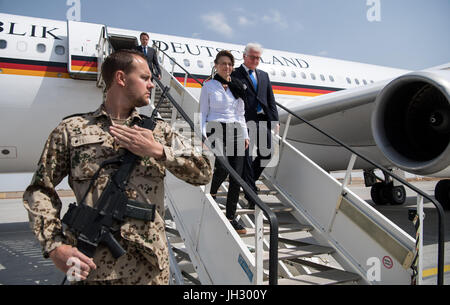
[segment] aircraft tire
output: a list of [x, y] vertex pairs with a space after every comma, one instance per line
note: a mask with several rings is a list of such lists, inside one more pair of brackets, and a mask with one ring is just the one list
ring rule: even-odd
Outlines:
[[393, 205], [401, 205], [405, 203], [406, 199], [406, 191], [403, 185], [398, 186], [394, 186], [391, 184], [387, 185], [385, 185], [385, 192], [389, 193], [387, 195], [389, 199], [389, 202]]
[[441, 204], [445, 210], [450, 210], [450, 180], [446, 179], [448, 180], [441, 180], [436, 184], [435, 189], [435, 197]]
[[385, 188], [385, 184], [381, 182], [376, 182], [371, 188], [371, 196], [372, 200], [375, 204], [376, 205], [386, 205], [389, 201], [387, 197], [386, 198], [384, 190]]

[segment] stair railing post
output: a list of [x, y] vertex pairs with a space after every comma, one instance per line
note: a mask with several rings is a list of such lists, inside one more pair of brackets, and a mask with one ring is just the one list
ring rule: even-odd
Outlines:
[[[284, 128], [281, 144], [279, 150], [279, 158], [281, 159], [285, 144], [285, 143], [290, 125], [292, 117], [291, 113], [290, 115], [289, 113], [285, 126], [285, 130]], [[276, 178], [280, 164], [278, 161], [277, 166], [274, 172], [273, 177], [276, 181]]]
[[417, 248], [418, 254], [418, 265], [417, 284], [421, 286], [423, 279], [423, 222], [424, 218], [423, 205], [424, 199], [423, 201], [423, 196], [419, 194], [417, 194], [417, 214], [419, 218], [419, 227], [417, 232], [416, 241], [418, 249]]
[[262, 210], [255, 204], [255, 265], [256, 273], [254, 281], [254, 284], [259, 285], [263, 285], [263, 262], [264, 252], [263, 243], [264, 239], [263, 214]]
[[351, 177], [351, 173], [354, 167], [354, 165], [356, 161], [357, 156], [356, 154], [352, 154], [348, 165], [344, 179], [341, 186], [341, 190], [339, 196], [338, 195], [335, 211], [328, 227], [329, 234], [332, 230], [333, 225], [337, 214], [341, 204], [343, 196], [345, 196], [344, 188], [347, 186], [349, 182]]

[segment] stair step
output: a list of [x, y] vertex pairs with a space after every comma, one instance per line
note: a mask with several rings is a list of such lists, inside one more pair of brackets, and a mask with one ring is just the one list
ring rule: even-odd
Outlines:
[[[313, 229], [311, 226], [298, 224], [294, 227], [287, 228], [279, 227], [278, 233], [280, 234], [296, 232], [303, 231], [312, 231]], [[255, 229], [253, 228], [246, 228], [247, 232], [246, 234], [239, 235], [242, 237], [250, 237], [255, 235]], [[270, 229], [268, 228], [264, 228], [264, 235], [266, 235], [270, 234]]]
[[[311, 257], [315, 255], [325, 254], [329, 254], [335, 251], [333, 248], [316, 245], [310, 245], [306, 246], [291, 248], [284, 248], [278, 250], [278, 259], [283, 260], [292, 258], [305, 257]], [[264, 252], [264, 260], [267, 261], [269, 260], [269, 252]]]
[[353, 273], [335, 269], [314, 273], [312, 274], [296, 276], [292, 278], [288, 279], [279, 279], [278, 282], [279, 285], [327, 285], [338, 284], [355, 281], [357, 281], [361, 278], [358, 275]]
[[[293, 208], [288, 207], [279, 205], [277, 206], [269, 206], [270, 209], [275, 213], [289, 212], [293, 211]], [[244, 208], [240, 209], [237, 209], [236, 211], [236, 215], [243, 215], [248, 214], [252, 214], [256, 211], [253, 209], [249, 209]]]

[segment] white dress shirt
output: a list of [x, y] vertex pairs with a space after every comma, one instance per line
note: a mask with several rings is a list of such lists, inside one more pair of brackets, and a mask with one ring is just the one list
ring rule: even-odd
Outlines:
[[[258, 82], [258, 80], [257, 75], [255, 70], [253, 70], [253, 75], [256, 81], [257, 84]], [[251, 70], [246, 66], [244, 65], [246, 64], [242, 64], [242, 65], [248, 74], [249, 74], [249, 70]]]
[[226, 123], [238, 122], [241, 126], [244, 139], [249, 139], [245, 117], [245, 108], [244, 101], [240, 98], [236, 99], [233, 95], [229, 88], [225, 90], [220, 82], [213, 79], [205, 83], [202, 88], [200, 98], [200, 111], [202, 116], [201, 123], [202, 132], [206, 137], [206, 122], [215, 121]]

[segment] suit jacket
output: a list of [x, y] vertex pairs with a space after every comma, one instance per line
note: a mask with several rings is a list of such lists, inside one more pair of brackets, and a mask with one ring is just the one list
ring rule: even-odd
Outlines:
[[[146, 56], [149, 67], [153, 75], [157, 76], [161, 75], [161, 71], [160, 69], [158, 60], [157, 56], [156, 51], [154, 48], [147, 46], [147, 54], [143, 56]], [[142, 46], [138, 46], [137, 45], [136, 50], [142, 53], [144, 53], [144, 51]]]
[[259, 101], [267, 118], [267, 121], [279, 121], [278, 113], [274, 96], [270, 80], [268, 74], [262, 70], [256, 69], [256, 73], [258, 82], [258, 88], [257, 93], [245, 68], [241, 64], [231, 75], [232, 79], [234, 77], [238, 79], [246, 85], [246, 104], [245, 113], [246, 121], [258, 121], [257, 116], [257, 106]]

